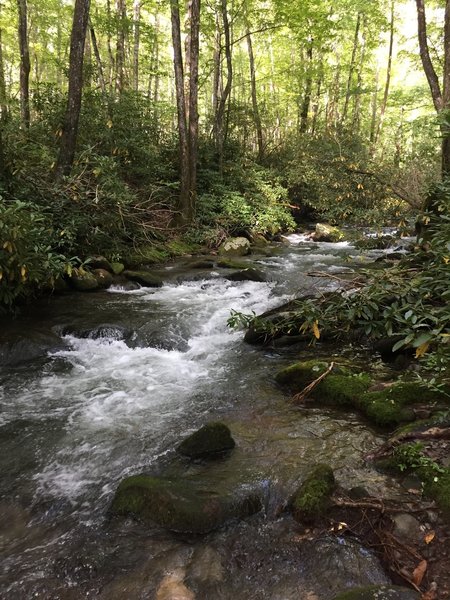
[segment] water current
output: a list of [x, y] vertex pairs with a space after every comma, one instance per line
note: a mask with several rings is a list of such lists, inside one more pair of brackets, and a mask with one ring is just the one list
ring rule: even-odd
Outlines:
[[[0, 414], [0, 505], [1, 597], [14, 599], [145, 598], [214, 598], [272, 599], [307, 598], [310, 592], [320, 599], [332, 598], [337, 584], [333, 575], [318, 577], [322, 567], [301, 554], [295, 539], [295, 523], [279, 509], [310, 467], [321, 460], [332, 464], [339, 482], [349, 487], [362, 483], [375, 494], [392, 484], [364, 464], [362, 456], [380, 440], [355, 414], [294, 407], [272, 380], [276, 371], [299, 357], [310, 357], [316, 350], [309, 348], [287, 352], [257, 349], [243, 343], [243, 332], [229, 329], [227, 322], [231, 309], [257, 314], [307, 292], [333, 288], [335, 280], [307, 276], [310, 271], [334, 272], [351, 270], [368, 259], [347, 243], [332, 244], [308, 242], [302, 235], [291, 235], [268, 255], [255, 255], [248, 259], [270, 277], [269, 283], [227, 281], [223, 269], [193, 270], [187, 258], [159, 269], [165, 283], [160, 289], [142, 288], [130, 291], [117, 287], [98, 294], [82, 294], [43, 300], [13, 324], [14, 333], [23, 337], [49, 332], [61, 341], [45, 358], [1, 369]], [[206, 481], [211, 488], [226, 489], [249, 485], [264, 491], [265, 511], [245, 521], [232, 523], [206, 537], [190, 539], [124, 519], [112, 522], [105, 516], [118, 483], [126, 476], [140, 472], [163, 473]], [[184, 437], [209, 420], [222, 420], [229, 425], [238, 445], [228, 459], [213, 463], [187, 465], [175, 456], [174, 447]], [[344, 573], [345, 585], [350, 585], [356, 573]]]

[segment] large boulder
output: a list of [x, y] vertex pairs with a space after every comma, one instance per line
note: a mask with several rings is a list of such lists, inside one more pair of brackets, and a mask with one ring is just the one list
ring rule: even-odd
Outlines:
[[152, 287], [157, 288], [162, 287], [163, 283], [162, 279], [156, 275], [146, 271], [137, 271], [125, 270], [122, 274], [125, 278], [129, 280], [137, 283], [144, 287]]
[[201, 487], [195, 481], [179, 480], [143, 475], [137, 475], [127, 478], [120, 483], [109, 511], [111, 515], [131, 515], [149, 525], [156, 524], [172, 531], [184, 533], [204, 534], [216, 529], [232, 518], [243, 518], [260, 511], [262, 507], [262, 502], [258, 495], [247, 492], [241, 495], [227, 494], [221, 495], [216, 492]]
[[99, 285], [97, 280], [95, 276], [90, 272], [81, 268], [79, 269], [74, 269], [70, 277], [70, 282], [73, 287], [78, 291], [94, 291], [99, 289]]
[[125, 266], [120, 262], [112, 262], [111, 265], [112, 271], [114, 275], [119, 275], [125, 270]]
[[96, 280], [100, 289], [106, 289], [111, 286], [113, 282], [113, 278], [112, 274], [108, 271], [104, 269], [99, 268], [93, 270], [92, 273]]
[[88, 265], [89, 263], [89, 268], [93, 270], [96, 269], [102, 269], [112, 273], [114, 272], [111, 264], [104, 256], [98, 255], [100, 256], [94, 256], [89, 258]]
[[421, 596], [419, 593], [411, 589], [397, 586], [385, 585], [376, 585], [372, 586], [362, 587], [348, 590], [337, 595], [334, 600], [419, 600]]
[[338, 242], [343, 240], [345, 236], [343, 232], [338, 228], [327, 224], [321, 223], [317, 223], [313, 236], [315, 241], [326, 242]]
[[251, 246], [250, 242], [247, 238], [241, 237], [235, 237], [233, 238], [229, 238], [220, 246], [219, 250], [219, 254], [223, 256], [243, 256], [248, 255], [251, 251]]
[[329, 503], [330, 497], [335, 487], [335, 479], [332, 469], [328, 465], [322, 464], [317, 464], [292, 497], [290, 504], [292, 515], [298, 521], [304, 523], [311, 523], [316, 519], [324, 515]]
[[215, 456], [225, 452], [231, 450], [235, 447], [235, 442], [228, 427], [224, 424], [220, 422], [209, 423], [202, 427], [184, 440], [177, 448], [178, 453], [191, 458], [201, 458]]

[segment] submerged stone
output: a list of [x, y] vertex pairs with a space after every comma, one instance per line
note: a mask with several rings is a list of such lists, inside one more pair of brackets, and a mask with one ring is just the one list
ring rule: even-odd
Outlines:
[[223, 256], [244, 256], [250, 253], [251, 249], [251, 245], [249, 240], [244, 237], [236, 237], [232, 238], [229, 238], [220, 246], [219, 250], [219, 254]]
[[300, 522], [308, 523], [323, 515], [328, 506], [330, 497], [335, 487], [335, 479], [332, 469], [328, 465], [322, 464], [318, 464], [311, 472], [294, 495], [290, 504], [293, 517]]
[[174, 532], [201, 534], [207, 533], [219, 527], [232, 518], [243, 518], [260, 511], [262, 507], [261, 499], [255, 494], [250, 493], [240, 496], [228, 494], [221, 495], [215, 492], [201, 488], [193, 481], [174, 480], [146, 475], [136, 475], [125, 479], [120, 483], [109, 511], [112, 515], [131, 515], [148, 524], [156, 524]]
[[397, 586], [381, 585], [382, 586], [375, 585], [377, 586], [370, 586], [357, 588], [346, 591], [339, 594], [335, 597], [335, 600], [419, 600], [421, 596], [419, 593], [411, 589]]
[[213, 456], [230, 450], [235, 447], [235, 442], [231, 435], [230, 429], [224, 424], [219, 422], [209, 423], [202, 427], [187, 438], [177, 447], [177, 451], [181, 454], [193, 458], [199, 458]]
[[216, 263], [218, 268], [235, 269], [245, 269], [249, 268], [249, 263], [247, 262], [241, 261], [243, 262], [233, 260], [231, 259], [223, 258], [219, 258]]
[[156, 287], [154, 288], [162, 287], [163, 283], [161, 278], [149, 272], [145, 271], [136, 271], [126, 270], [121, 274], [129, 280], [138, 283], [144, 287]]

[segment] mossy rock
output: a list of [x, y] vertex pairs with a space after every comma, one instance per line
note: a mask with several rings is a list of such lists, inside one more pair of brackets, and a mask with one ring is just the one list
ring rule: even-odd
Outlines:
[[359, 407], [370, 420], [379, 426], [394, 427], [415, 420], [415, 414], [411, 407], [417, 403], [432, 403], [436, 401], [445, 399], [445, 396], [439, 392], [427, 389], [414, 382], [399, 382], [380, 391], [368, 392], [361, 397], [359, 403]]
[[106, 270], [101, 268], [97, 268], [92, 271], [92, 273], [96, 280], [100, 289], [107, 289], [112, 285], [113, 281], [113, 276], [110, 272]]
[[250, 254], [251, 250], [251, 246], [250, 242], [247, 238], [243, 237], [232, 237], [234, 238], [229, 238], [220, 246], [219, 250], [219, 254], [223, 256], [244, 256]]
[[95, 256], [89, 258], [88, 263], [89, 268], [92, 270], [98, 269], [102, 269], [107, 271], [113, 274], [112, 266], [110, 262], [103, 256], [99, 255]]
[[126, 270], [121, 274], [129, 280], [138, 283], [144, 287], [153, 287], [155, 288], [162, 287], [163, 283], [162, 279], [159, 277], [146, 271], [136, 271]]
[[71, 274], [70, 281], [71, 285], [78, 291], [86, 292], [87, 291], [94, 291], [100, 288], [99, 287], [96, 277], [90, 272], [80, 268], [81, 269], [74, 269]]
[[231, 435], [230, 429], [224, 424], [220, 422], [214, 422], [205, 425], [188, 437], [177, 447], [177, 451], [181, 454], [193, 458], [202, 458], [216, 456], [225, 452], [231, 450], [235, 447], [235, 442]]
[[264, 282], [268, 281], [268, 279], [264, 272], [258, 269], [252, 268], [247, 268], [230, 274], [225, 277], [227, 280], [234, 281], [243, 281]]
[[184, 255], [194, 254], [200, 250], [201, 246], [197, 244], [187, 242], [184, 240], [178, 238], [170, 240], [165, 243], [165, 248], [171, 257], [183, 256]]
[[193, 482], [167, 479], [145, 475], [136, 475], [125, 479], [120, 483], [109, 511], [111, 515], [131, 515], [149, 525], [156, 524], [172, 531], [184, 533], [205, 534], [221, 526], [229, 519], [234, 517], [243, 518], [260, 511], [262, 506], [260, 498], [253, 494], [247, 494], [241, 497], [236, 497], [232, 495], [221, 495], [201, 488]]
[[361, 373], [353, 375], [337, 374], [331, 373], [321, 381], [313, 391], [312, 395], [323, 403], [338, 406], [340, 405], [358, 407], [360, 402], [360, 398], [367, 392], [372, 383], [371, 377], [366, 373]]
[[130, 255], [124, 260], [126, 267], [133, 269], [142, 265], [156, 264], [168, 260], [170, 257], [169, 252], [165, 249], [163, 245], [158, 245], [148, 244], [140, 247], [138, 251]]
[[249, 263], [247, 262], [241, 262], [229, 259], [223, 258], [219, 258], [216, 263], [218, 268], [235, 269], [241, 270], [249, 268]]
[[444, 473], [431, 477], [428, 476], [426, 481], [424, 483], [424, 489], [425, 493], [435, 500], [441, 510], [448, 521], [450, 521], [450, 469], [446, 469]]
[[324, 242], [337, 242], [342, 241], [345, 237], [344, 233], [338, 228], [327, 224], [321, 223], [317, 223], [314, 234], [314, 240]]
[[211, 259], [202, 259], [191, 263], [187, 265], [189, 268], [194, 269], [212, 269], [214, 266], [214, 261]]
[[125, 267], [123, 263], [117, 262], [112, 262], [111, 265], [112, 271], [114, 275], [120, 275], [125, 269]]
[[308, 476], [294, 495], [290, 504], [291, 511], [295, 519], [300, 522], [309, 523], [322, 516], [325, 512], [329, 504], [330, 497], [335, 487], [335, 479], [332, 469], [328, 465], [322, 464], [318, 464]]
[[337, 595], [334, 600], [420, 600], [421, 595], [417, 592], [411, 589], [397, 586], [384, 585], [378, 586], [367, 586], [348, 590]]
[[276, 382], [282, 385], [286, 385], [298, 391], [302, 390], [320, 376], [328, 369], [329, 365], [327, 362], [316, 360], [309, 360], [296, 363], [278, 372], [275, 376]]

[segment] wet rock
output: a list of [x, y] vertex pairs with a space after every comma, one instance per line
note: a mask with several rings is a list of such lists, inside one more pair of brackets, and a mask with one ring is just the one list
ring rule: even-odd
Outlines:
[[182, 533], [204, 534], [216, 529], [232, 518], [243, 518], [260, 511], [262, 507], [261, 499], [257, 495], [247, 492], [240, 496], [232, 494], [219, 494], [200, 487], [197, 482], [184, 480], [173, 480], [165, 478], [145, 475], [136, 475], [125, 479], [120, 483], [110, 509], [110, 515], [132, 515], [147, 524], [157, 524], [169, 530]]
[[43, 358], [51, 352], [66, 348], [66, 344], [59, 336], [48, 333], [30, 331], [26, 337], [22, 335], [18, 336], [12, 336], [11, 339], [7, 339], [0, 344], [0, 366], [11, 366], [37, 359]]
[[181, 454], [193, 458], [201, 458], [210, 457], [230, 450], [235, 447], [235, 442], [231, 435], [230, 429], [224, 424], [219, 422], [209, 423], [202, 427], [187, 438], [177, 447], [177, 451]]
[[386, 575], [378, 559], [369, 551], [357, 541], [350, 538], [338, 538], [326, 536], [304, 544], [301, 548], [302, 569], [315, 575], [314, 587], [319, 593], [319, 597], [332, 598], [344, 589], [353, 587], [389, 584], [390, 580]]
[[248, 262], [242, 262], [224, 258], [219, 258], [216, 264], [218, 268], [235, 269], [242, 270], [250, 267]]
[[114, 285], [118, 286], [124, 290], [129, 291], [136, 290], [140, 288], [140, 286], [137, 282], [133, 281], [130, 280], [123, 276], [123, 273], [122, 275], [116, 276], [114, 279]]
[[392, 519], [394, 523], [394, 535], [404, 539], [416, 542], [421, 541], [424, 535], [420, 522], [416, 518], [409, 514], [405, 513], [401, 513], [393, 516]]
[[106, 270], [110, 273], [114, 273], [111, 263], [103, 256], [99, 255], [91, 257], [88, 262], [89, 268], [93, 270], [98, 269]]
[[96, 277], [90, 272], [80, 268], [81, 269], [74, 269], [70, 277], [70, 282], [73, 287], [78, 291], [94, 291], [99, 289], [99, 286]]
[[262, 234], [258, 233], [253, 233], [249, 235], [250, 239], [252, 245], [259, 248], [267, 246], [269, 242], [268, 241]]
[[322, 464], [318, 464], [311, 472], [295, 493], [291, 501], [290, 506], [293, 516], [298, 522], [308, 523], [312, 522], [316, 519], [324, 514], [329, 504], [330, 497], [335, 487], [335, 479], [332, 469], [328, 465]]
[[132, 337], [134, 332], [127, 328], [119, 325], [104, 323], [92, 328], [79, 328], [68, 325], [63, 327], [61, 330], [61, 335], [69, 335], [83, 339], [101, 339], [126, 340]]
[[67, 293], [71, 291], [71, 289], [68, 283], [65, 279], [61, 277], [57, 277], [53, 283], [53, 285], [50, 291], [56, 294], [63, 294]]
[[251, 250], [251, 246], [250, 242], [247, 238], [243, 237], [235, 237], [233, 238], [229, 238], [220, 246], [219, 250], [219, 254], [223, 256], [244, 256], [249, 254]]
[[204, 260], [200, 260], [190, 263], [188, 266], [189, 268], [194, 269], [210, 269], [214, 267], [214, 261], [211, 259], [202, 259]]
[[198, 547], [194, 552], [191, 563], [188, 570], [188, 577], [198, 582], [210, 584], [218, 583], [223, 581], [225, 574], [220, 555], [215, 549], [210, 546], [206, 546], [202, 547]]
[[409, 356], [413, 356], [415, 352], [415, 349], [409, 348], [402, 348], [394, 352], [393, 348], [397, 342], [398, 342], [405, 337], [401, 335], [397, 335], [377, 340], [373, 345], [373, 349], [380, 354], [383, 361], [389, 363], [393, 362], [400, 356], [404, 355]]
[[117, 262], [112, 262], [111, 264], [111, 268], [114, 275], [120, 275], [125, 269], [125, 267], [123, 263]]
[[194, 600], [196, 595], [184, 584], [185, 570], [180, 568], [165, 576], [157, 588], [155, 600]]
[[113, 282], [113, 278], [112, 274], [108, 271], [104, 269], [95, 269], [91, 272], [95, 278], [100, 289], [106, 289], [111, 286]]
[[383, 585], [381, 586], [370, 586], [353, 589], [341, 593], [336, 596], [334, 600], [420, 600], [420, 594], [413, 590], [407, 588], [395, 586]]
[[327, 362], [316, 360], [309, 360], [296, 363], [278, 372], [275, 376], [276, 382], [282, 385], [287, 385], [299, 391], [303, 389], [325, 372], [329, 366]]
[[258, 269], [252, 268], [246, 268], [246, 269], [229, 274], [224, 278], [233, 281], [245, 281], [264, 282], [268, 281], [268, 279], [264, 272]]
[[354, 244], [357, 248], [365, 250], [378, 249], [385, 249], [390, 247], [396, 243], [396, 237], [389, 235], [385, 235], [387, 236], [382, 236], [366, 238], [361, 239], [354, 242]]
[[343, 240], [345, 236], [343, 232], [338, 228], [327, 224], [321, 223], [317, 223], [313, 236], [315, 241], [328, 242], [338, 242]]
[[149, 272], [145, 271], [137, 271], [126, 270], [121, 274], [129, 280], [137, 283], [144, 287], [152, 287], [157, 288], [162, 287], [163, 283], [161, 278]]

